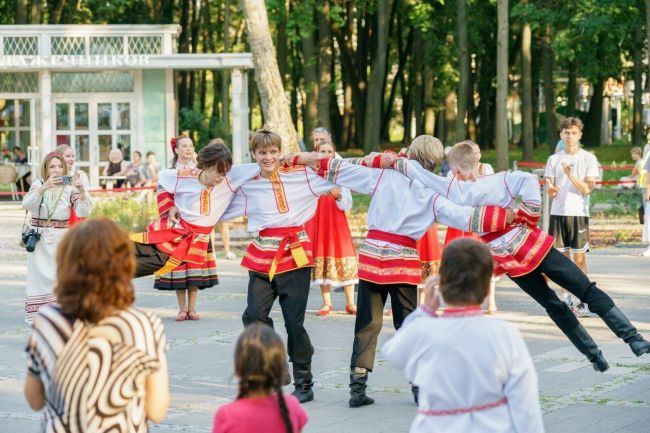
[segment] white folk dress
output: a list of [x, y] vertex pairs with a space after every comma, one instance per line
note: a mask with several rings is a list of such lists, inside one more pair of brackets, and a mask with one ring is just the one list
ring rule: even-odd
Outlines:
[[67, 231], [72, 208], [78, 217], [88, 217], [92, 211], [93, 205], [88, 194], [84, 202], [78, 190], [72, 186], [65, 186], [47, 189], [42, 196], [37, 190], [44, 183], [40, 180], [35, 180], [32, 184], [30, 190], [22, 202], [22, 207], [31, 213], [30, 227], [36, 230], [41, 234], [41, 238], [36, 244], [34, 252], [27, 252], [27, 274], [25, 307], [26, 321], [30, 322], [41, 306], [54, 302], [55, 298], [53, 292], [56, 275], [56, 264], [55, 257], [58, 244]]
[[538, 394], [538, 381], [532, 360], [522, 337], [515, 327], [507, 322], [484, 316], [478, 307], [450, 309], [438, 317], [421, 307], [409, 316], [393, 338], [382, 347], [382, 353], [389, 363], [403, 371], [407, 379], [419, 388], [419, 407], [410, 429], [410, 433], [487, 433], [544, 433]]

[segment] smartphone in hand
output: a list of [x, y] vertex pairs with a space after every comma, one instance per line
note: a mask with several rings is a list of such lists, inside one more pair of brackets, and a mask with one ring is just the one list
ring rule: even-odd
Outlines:
[[65, 175], [63, 176], [62, 177], [62, 185], [72, 185], [72, 183], [73, 177], [71, 176]]

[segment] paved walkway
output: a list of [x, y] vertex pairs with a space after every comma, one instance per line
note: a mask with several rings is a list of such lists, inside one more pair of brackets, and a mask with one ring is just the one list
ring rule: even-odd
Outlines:
[[[637, 358], [596, 318], [580, 319], [601, 345], [612, 368], [605, 374], [596, 373], [551, 323], [540, 308], [505, 277], [497, 284], [498, 318], [513, 322], [522, 332], [533, 356], [539, 377], [541, 398], [547, 433], [607, 433], [612, 432], [645, 433], [650, 431], [650, 356]], [[232, 354], [235, 340], [242, 328], [240, 317], [244, 307], [247, 278], [236, 261], [218, 260], [221, 284], [199, 294], [199, 305], [202, 318], [199, 322], [175, 322], [176, 304], [175, 294], [155, 291], [150, 278], [136, 280], [137, 305], [152, 310], [162, 317], [170, 344], [169, 356], [172, 402], [168, 415], [162, 424], [152, 427], [151, 432], [210, 432], [214, 409], [233, 398], [236, 392], [236, 382], [232, 375]], [[316, 349], [314, 360], [316, 400], [304, 406], [311, 418], [304, 432], [407, 432], [415, 411], [408, 382], [378, 355], [375, 371], [371, 374], [369, 391], [376, 400], [376, 405], [359, 409], [348, 409], [348, 368], [354, 319], [340, 312], [325, 318], [315, 316], [320, 304], [319, 290], [311, 291], [306, 325]], [[3, 300], [0, 312], [0, 432], [37, 433], [39, 416], [28, 408], [21, 395], [26, 363], [22, 352], [28, 333], [22, 314], [26, 267], [25, 254], [16, 245], [22, 219], [19, 213], [0, 212], [0, 288]], [[638, 256], [640, 249], [625, 248], [593, 252], [588, 259], [592, 278], [616, 300], [642, 332], [650, 337], [650, 260]], [[389, 339], [393, 332], [389, 317], [385, 317], [380, 343]], [[280, 311], [276, 307], [271, 314], [279, 331], [285, 336]], [[333, 295], [336, 309], [343, 310], [344, 300], [341, 292]]]

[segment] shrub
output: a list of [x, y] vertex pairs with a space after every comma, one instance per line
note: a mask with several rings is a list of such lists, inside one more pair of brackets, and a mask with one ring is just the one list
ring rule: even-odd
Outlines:
[[158, 218], [158, 213], [156, 203], [149, 203], [140, 201], [137, 196], [123, 194], [121, 195], [108, 198], [94, 198], [94, 204], [93, 216], [104, 216], [114, 221], [129, 232], [140, 232], [145, 231], [148, 224]]

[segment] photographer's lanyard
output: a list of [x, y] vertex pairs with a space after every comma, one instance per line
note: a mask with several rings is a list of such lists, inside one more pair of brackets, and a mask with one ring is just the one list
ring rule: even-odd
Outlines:
[[50, 192], [46, 190], [45, 197], [45, 206], [48, 211], [47, 223], [48, 222], [49, 223], [54, 213], [55, 212], [62, 194], [65, 187], [61, 186], [63, 187], [59, 187], [59, 190], [56, 199], [53, 203], [54, 204], [52, 208], [50, 210], [50, 199], [53, 195], [48, 193]]

